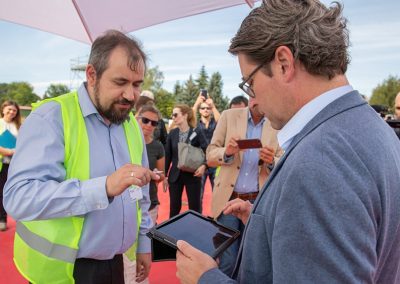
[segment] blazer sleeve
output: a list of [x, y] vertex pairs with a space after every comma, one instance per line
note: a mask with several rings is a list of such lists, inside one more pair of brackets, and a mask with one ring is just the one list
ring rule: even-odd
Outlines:
[[226, 110], [221, 115], [220, 119], [219, 119], [212, 138], [211, 142], [208, 146], [206, 151], [206, 155], [207, 163], [209, 167], [215, 167], [219, 166], [223, 164], [225, 149], [227, 130], [227, 125], [228, 119]]

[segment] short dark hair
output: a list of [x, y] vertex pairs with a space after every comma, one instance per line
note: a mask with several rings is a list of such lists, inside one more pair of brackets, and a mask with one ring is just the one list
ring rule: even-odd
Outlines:
[[136, 70], [142, 60], [146, 70], [146, 56], [141, 48], [141, 44], [135, 39], [124, 34], [116, 30], [107, 30], [103, 35], [99, 37], [94, 41], [92, 45], [88, 63], [92, 65], [96, 72], [97, 79], [100, 79], [102, 75], [107, 68], [110, 55], [113, 50], [118, 47], [122, 47], [127, 53], [129, 60], [128, 64], [131, 70]]
[[236, 105], [244, 103], [243, 104], [247, 107], [248, 105], [248, 99], [245, 97], [241, 95], [240, 95], [238, 96], [237, 96], [233, 98], [232, 99], [229, 104], [229, 109], [230, 107], [231, 109], [232, 105]]
[[252, 10], [242, 23], [236, 35], [231, 41], [229, 52], [235, 55], [242, 53], [255, 65], [265, 64], [264, 73], [271, 76], [269, 63], [274, 59], [276, 49], [280, 46], [287, 46], [293, 54], [294, 58], [303, 64], [308, 73], [326, 77], [330, 79], [339, 74], [345, 74], [350, 60], [347, 49], [349, 45], [349, 33], [347, 27], [347, 21], [342, 15], [342, 5], [335, 1], [331, 7], [327, 7], [317, 0], [263, 0], [262, 6]]

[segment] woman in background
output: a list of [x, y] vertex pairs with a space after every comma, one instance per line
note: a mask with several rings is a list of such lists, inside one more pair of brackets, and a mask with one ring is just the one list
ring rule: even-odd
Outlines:
[[201, 179], [206, 168], [206, 162], [202, 165], [193, 173], [181, 171], [177, 168], [178, 160], [178, 143], [191, 141], [191, 146], [199, 147], [205, 152], [207, 147], [207, 143], [205, 138], [200, 130], [195, 129], [196, 121], [192, 108], [184, 104], [178, 104], [173, 109], [172, 117], [173, 123], [176, 127], [169, 132], [165, 149], [166, 155], [165, 172], [168, 173], [168, 178], [170, 201], [170, 218], [180, 213], [182, 202], [182, 197], [183, 189], [185, 186], [189, 204], [189, 208], [200, 213], [201, 207], [200, 197], [201, 193]]
[[[146, 145], [147, 154], [149, 163], [149, 168], [155, 170], [163, 171], [165, 167], [165, 155], [164, 148], [161, 142], [154, 139], [154, 132], [159, 123], [161, 119], [161, 115], [158, 109], [152, 104], [147, 103], [141, 107], [138, 111], [136, 115], [138, 122], [142, 129], [143, 134]], [[157, 193], [157, 187], [158, 183], [164, 179], [164, 174], [160, 174], [160, 179], [156, 182], [152, 180], [149, 187], [150, 196], [151, 204], [149, 210], [154, 224], [156, 224], [158, 213], [159, 201]]]
[[[18, 134], [19, 129], [21, 125], [21, 118], [19, 106], [16, 102], [11, 101], [7, 100], [1, 105], [0, 112], [2, 118], [0, 120], [0, 135], [6, 135], [5, 131], [8, 131], [16, 138]], [[15, 144], [12, 148], [8, 148], [0, 146], [0, 158], [1, 160], [0, 165], [1, 169], [0, 174], [0, 193], [1, 191], [0, 200], [1, 205], [0, 208], [0, 231], [5, 231], [7, 228], [7, 214], [4, 208], [3, 203], [3, 190], [7, 177], [9, 165], [11, 158], [14, 153]]]
[[[145, 104], [140, 106], [137, 110], [135, 116], [141, 128], [146, 146], [149, 165], [149, 169], [153, 169], [154, 171], [159, 170], [163, 171], [165, 166], [164, 148], [162, 144], [159, 140], [154, 139], [154, 132], [161, 120], [161, 115], [159, 111], [152, 102], [148, 102]], [[149, 185], [150, 200], [151, 204], [149, 210], [153, 223], [156, 224], [158, 215], [159, 199], [158, 200], [157, 189], [158, 185], [165, 177], [163, 173], [159, 173], [160, 179], [156, 182], [152, 180]], [[124, 275], [125, 283], [136, 283], [136, 261], [130, 259], [129, 255], [129, 251], [123, 255], [124, 267]], [[144, 281], [139, 283], [143, 284], [149, 283], [147, 277]]]

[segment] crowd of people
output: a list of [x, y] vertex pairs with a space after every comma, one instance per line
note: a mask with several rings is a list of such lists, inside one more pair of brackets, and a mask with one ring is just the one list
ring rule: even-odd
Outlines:
[[[400, 143], [393, 130], [375, 112], [351, 85], [345, 75], [349, 61], [349, 37], [340, 2], [328, 7], [316, 0], [267, 0], [249, 13], [231, 42], [229, 52], [238, 57], [242, 78], [239, 88], [250, 97], [238, 96], [232, 99], [228, 109], [219, 113], [211, 94], [201, 89], [193, 105], [175, 104], [170, 115], [172, 123], [166, 127], [151, 91], [142, 91], [147, 58], [138, 42], [118, 31], [110, 30], [93, 42], [86, 71], [86, 80], [77, 91], [37, 103], [21, 128], [19, 105], [9, 100], [1, 106], [0, 132], [9, 131], [17, 140], [16, 148], [0, 147], [2, 166], [0, 174], [1, 200], [0, 230], [7, 230], [7, 212], [17, 221], [14, 245], [14, 261], [21, 274], [31, 283], [132, 283], [146, 281], [151, 267], [151, 243], [146, 234], [157, 222], [159, 203], [157, 193], [160, 188], [170, 193], [169, 217], [174, 217], [182, 211], [182, 195], [185, 188], [189, 209], [202, 213], [204, 188], [208, 178], [212, 189], [211, 212], [216, 222], [240, 231], [240, 238], [223, 252], [217, 260], [181, 239], [177, 241], [176, 263], [178, 279], [183, 283], [400, 283], [400, 210]], [[181, 142], [200, 149], [206, 157], [192, 172], [179, 166]], [[260, 145], [246, 149], [239, 145], [245, 138], [260, 141]], [[394, 102], [395, 119], [400, 119], [400, 91]]]

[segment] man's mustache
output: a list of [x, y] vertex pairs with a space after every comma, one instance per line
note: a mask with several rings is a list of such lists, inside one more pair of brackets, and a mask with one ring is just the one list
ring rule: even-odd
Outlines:
[[124, 98], [114, 103], [125, 105], [130, 105], [132, 108], [135, 104], [135, 101], [130, 101]]

